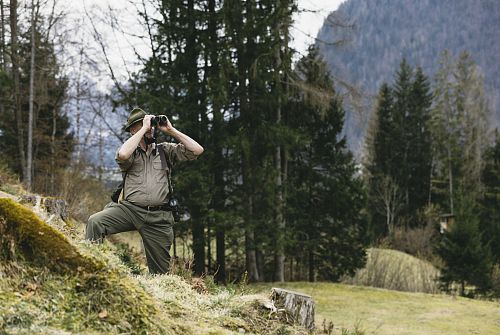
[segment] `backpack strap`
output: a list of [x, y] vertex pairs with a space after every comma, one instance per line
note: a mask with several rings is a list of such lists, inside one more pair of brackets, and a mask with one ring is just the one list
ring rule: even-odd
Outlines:
[[162, 168], [163, 170], [167, 169], [167, 178], [169, 190], [169, 197], [171, 198], [173, 195], [173, 188], [171, 174], [172, 168], [172, 164], [170, 160], [166, 158], [165, 150], [161, 146], [159, 151], [161, 162]]

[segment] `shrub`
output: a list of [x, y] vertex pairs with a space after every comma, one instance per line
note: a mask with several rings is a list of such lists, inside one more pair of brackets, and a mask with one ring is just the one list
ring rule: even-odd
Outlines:
[[358, 270], [353, 277], [344, 278], [344, 282], [350, 284], [376, 287], [395, 290], [415, 292], [434, 293], [439, 292], [439, 284], [437, 280], [439, 276], [439, 271], [431, 264], [401, 252], [393, 250], [370, 248], [368, 252], [367, 262], [365, 268]]

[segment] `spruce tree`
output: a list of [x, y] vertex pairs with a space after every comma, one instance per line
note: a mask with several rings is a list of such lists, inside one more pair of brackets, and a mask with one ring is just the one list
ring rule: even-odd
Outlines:
[[500, 135], [496, 129], [494, 143], [488, 148], [485, 154], [485, 166], [482, 175], [482, 182], [485, 189], [480, 201], [481, 210], [480, 223], [480, 229], [483, 235], [483, 243], [490, 245], [492, 253], [492, 259], [495, 264], [500, 264], [500, 177]]
[[404, 198], [405, 208], [405, 214], [409, 214], [408, 210], [410, 199], [409, 184], [411, 175], [409, 163], [410, 157], [409, 157], [412, 144], [412, 139], [410, 136], [411, 118], [411, 107], [412, 82], [413, 72], [411, 67], [404, 58], [396, 74], [396, 80], [394, 84], [394, 99], [393, 120], [394, 122], [393, 137], [391, 142], [394, 158], [391, 162], [393, 171], [391, 176], [395, 182], [400, 188]]
[[395, 225], [404, 222], [415, 224], [415, 220], [418, 211], [428, 204], [429, 200], [432, 154], [431, 149], [431, 139], [428, 125], [432, 96], [428, 79], [419, 68], [414, 72], [410, 65], [403, 59], [396, 74], [396, 79], [393, 88], [384, 83], [380, 90], [368, 141], [369, 147], [369, 154], [367, 168], [370, 200], [369, 209], [371, 216], [371, 231], [374, 238], [386, 233]]
[[492, 268], [491, 255], [488, 245], [483, 244], [479, 227], [479, 220], [475, 203], [475, 199], [463, 192], [464, 190], [457, 195], [455, 221], [449, 232], [446, 232], [441, 242], [438, 246], [437, 251], [439, 255], [444, 261], [444, 266], [441, 271], [441, 281], [448, 290], [451, 284], [456, 283], [460, 285], [459, 292], [461, 296], [465, 295], [465, 289], [466, 285], [474, 285], [479, 292], [485, 292], [491, 287], [491, 272]]
[[415, 218], [417, 211], [427, 205], [429, 201], [431, 170], [432, 155], [431, 148], [431, 137], [429, 128], [430, 110], [432, 102], [432, 93], [430, 87], [430, 83], [420, 67], [418, 67], [415, 73], [410, 94], [410, 101], [408, 117], [407, 137], [409, 150], [408, 151], [407, 167], [408, 177], [408, 214]]
[[[311, 47], [307, 56], [302, 58], [296, 66], [297, 75], [310, 89], [309, 93], [298, 90], [290, 121], [300, 133], [299, 137], [292, 143], [295, 147], [290, 167], [288, 201], [290, 205], [287, 220], [290, 224], [290, 234], [293, 238], [293, 242], [290, 246], [290, 251], [297, 250], [302, 264], [308, 264], [308, 280], [338, 280], [343, 274], [350, 273], [364, 264], [364, 239], [365, 227], [361, 211], [364, 201], [364, 194], [361, 182], [356, 176], [357, 172], [352, 154], [346, 148], [345, 138], [340, 137], [344, 120], [344, 113], [341, 99], [336, 93], [323, 60], [319, 57], [317, 49]], [[314, 102], [320, 95], [329, 102], [320, 109]]]

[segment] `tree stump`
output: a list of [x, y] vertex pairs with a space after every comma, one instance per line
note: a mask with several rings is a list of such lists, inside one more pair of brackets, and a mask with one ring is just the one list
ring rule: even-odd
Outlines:
[[315, 311], [315, 304], [311, 297], [311, 296], [300, 293], [279, 288], [272, 288], [271, 293], [271, 299], [276, 307], [279, 309], [285, 309], [286, 312], [293, 317], [294, 321], [311, 331], [315, 327], [314, 323]]

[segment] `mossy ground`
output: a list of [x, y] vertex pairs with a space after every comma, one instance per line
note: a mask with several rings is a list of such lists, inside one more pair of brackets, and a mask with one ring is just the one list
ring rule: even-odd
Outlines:
[[152, 276], [148, 274], [135, 275], [131, 272], [142, 273], [141, 268], [133, 268], [133, 260], [123, 256], [123, 250], [109, 242], [99, 245], [90, 244], [80, 240], [82, 236], [73, 229], [74, 223], [47, 224], [29, 209], [10, 199], [0, 198], [0, 334], [242, 334], [306, 334], [305, 330], [282, 321], [255, 303], [255, 299], [242, 299], [242, 290], [214, 286], [210, 280], [206, 280], [207, 289], [197, 291], [190, 281], [175, 275]]

